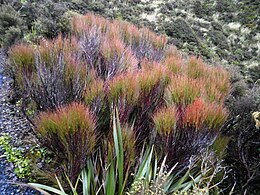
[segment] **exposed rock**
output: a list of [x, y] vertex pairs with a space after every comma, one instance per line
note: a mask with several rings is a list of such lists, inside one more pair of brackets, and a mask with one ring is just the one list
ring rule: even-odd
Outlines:
[[[22, 150], [28, 150], [34, 142], [34, 137], [31, 132], [32, 130], [29, 123], [20, 111], [18, 107], [9, 103], [8, 98], [10, 91], [10, 85], [12, 80], [7, 77], [3, 76], [2, 71], [1, 73], [1, 68], [5, 60], [5, 55], [0, 49], [0, 134], [6, 133], [12, 137], [12, 141], [11, 144], [17, 147]], [[12, 195], [26, 195], [39, 194], [31, 189], [27, 188], [17, 185], [11, 184], [18, 182], [27, 182], [24, 180], [19, 180], [14, 173], [14, 168], [13, 164], [8, 162], [3, 156], [0, 160], [0, 194]], [[0, 157], [5, 152], [0, 148]], [[25, 139], [30, 141], [24, 142]]]

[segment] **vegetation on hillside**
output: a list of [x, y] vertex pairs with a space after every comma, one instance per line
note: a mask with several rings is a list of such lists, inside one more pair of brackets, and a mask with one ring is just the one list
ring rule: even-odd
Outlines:
[[[169, 171], [169, 177], [171, 177], [171, 168], [175, 167], [176, 171], [181, 171], [181, 176], [187, 178], [184, 173], [188, 170], [191, 158], [195, 158], [207, 151], [217, 138], [221, 128], [228, 116], [228, 112], [224, 105], [224, 100], [230, 90], [229, 73], [219, 66], [210, 66], [204, 63], [200, 58], [192, 57], [186, 59], [171, 45], [167, 45], [166, 36], [158, 35], [146, 28], [139, 28], [129, 23], [117, 20], [111, 21], [99, 16], [89, 13], [84, 16], [76, 16], [71, 20], [72, 30], [70, 36], [66, 37], [60, 35], [56, 38], [51, 40], [43, 40], [37, 45], [23, 43], [12, 46], [9, 51], [10, 64], [6, 68], [15, 80], [16, 87], [22, 99], [31, 101], [23, 101], [24, 107], [28, 107], [27, 103], [34, 104], [34, 112], [38, 113], [34, 122], [36, 132], [43, 144], [55, 154], [56, 159], [55, 164], [62, 172], [55, 174], [59, 181], [65, 185], [67, 177], [74, 187], [78, 182], [78, 176], [86, 165], [89, 170], [88, 162], [92, 164], [94, 170], [104, 166], [98, 163], [95, 159], [107, 162], [109, 178], [106, 179], [106, 186], [112, 182], [119, 187], [105, 190], [104, 194], [111, 190], [120, 194], [130, 188], [133, 178], [128, 175], [145, 162], [136, 163], [136, 159], [141, 158], [142, 150], [147, 150], [151, 144], [158, 155], [155, 162], [160, 165], [164, 156], [165, 171]], [[116, 137], [111, 116], [115, 108], [119, 109], [117, 123], [121, 123], [120, 137]], [[170, 186], [174, 185], [173, 181], [168, 181]], [[97, 185], [104, 185], [102, 180]], [[214, 187], [214, 180], [209, 181]], [[217, 190], [217, 185], [211, 190]], [[116, 147], [114, 152], [111, 147]], [[115, 162], [112, 156], [116, 156]], [[75, 188], [80, 191], [80, 187]]]
[[[15, 93], [14, 100], [21, 100], [24, 112], [30, 116], [36, 127], [42, 123], [40, 119], [48, 121], [48, 117], [35, 119], [31, 116], [50, 116], [58, 119], [74, 117], [78, 129], [69, 129], [76, 132], [81, 131], [80, 116], [61, 114], [62, 110], [83, 107], [89, 115], [94, 118], [95, 140], [93, 156], [98, 155], [102, 159], [108, 159], [109, 153], [103, 152], [113, 147], [112, 132], [112, 115], [114, 108], [118, 107], [118, 117], [122, 127], [122, 139], [129, 143], [123, 148], [129, 170], [136, 170], [140, 164], [133, 164], [134, 159], [142, 159], [140, 155], [144, 143], [151, 143], [160, 157], [158, 163], [166, 156], [167, 171], [178, 162], [176, 169], [188, 168], [192, 155], [200, 156], [209, 146], [218, 148], [219, 143], [223, 144], [221, 151], [228, 145], [226, 153], [220, 152], [225, 163], [231, 170], [227, 179], [218, 187], [240, 193], [258, 194], [259, 188], [256, 184], [259, 179], [259, 133], [252, 118], [252, 113], [260, 110], [259, 54], [259, 2], [252, 0], [235, 1], [205, 0], [149, 1], [140, 0], [132, 1], [49, 1], [28, 0], [22, 1], [9, 1], [1, 0], [0, 45], [9, 48], [9, 64], [4, 68], [14, 80]], [[77, 137], [72, 137], [68, 140], [64, 140], [66, 125], [63, 120], [60, 126], [65, 128], [58, 131], [54, 125], [46, 123], [53, 137], [45, 137], [43, 131], [36, 131], [42, 142], [51, 148], [53, 152], [61, 155], [52, 166], [62, 168], [73, 183], [86, 161], [85, 156], [76, 169], [69, 163], [74, 157], [65, 155], [64, 148], [69, 151]], [[230, 74], [218, 66], [208, 66], [205, 62], [214, 64], [220, 63], [230, 70]], [[58, 170], [59, 181], [66, 183], [66, 176]], [[185, 52], [201, 57], [189, 57], [179, 52]], [[88, 13], [90, 11], [111, 19], [108, 19]], [[53, 147], [57, 142], [62, 143], [57, 148]], [[140, 180], [138, 186], [145, 190]], [[133, 177], [126, 184], [130, 187]], [[96, 186], [100, 186], [104, 181], [100, 180]], [[148, 28], [156, 30], [153, 33]], [[220, 131], [224, 136], [219, 137]], [[233, 190], [233, 180], [235, 185]]]

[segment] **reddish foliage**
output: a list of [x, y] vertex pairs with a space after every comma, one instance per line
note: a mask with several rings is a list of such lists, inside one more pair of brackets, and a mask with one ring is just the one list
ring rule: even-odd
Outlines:
[[60, 161], [59, 163], [63, 164], [66, 172], [71, 179], [74, 184], [81, 170], [85, 165], [85, 161], [88, 155], [90, 155], [96, 143], [96, 135], [95, 131], [96, 125], [96, 120], [94, 116], [87, 107], [80, 103], [72, 103], [64, 107], [59, 108], [54, 112], [44, 112], [39, 115], [37, 122], [37, 130], [42, 136], [46, 144], [56, 154]]
[[20, 74], [22, 73], [19, 71], [24, 71], [28, 73], [30, 73], [34, 71], [35, 69], [35, 64], [34, 49], [32, 46], [23, 43], [16, 45], [15, 45], [10, 48], [9, 53], [9, 58], [11, 63], [16, 70], [13, 70], [19, 72]]
[[[125, 142], [129, 141], [132, 148], [126, 147], [127, 154], [134, 153], [131, 149], [139, 150], [146, 141], [154, 141], [163, 143], [161, 148], [162, 152], [172, 158], [171, 163], [188, 160], [191, 155], [200, 153], [204, 148], [209, 146], [227, 117], [227, 112], [223, 105], [224, 99], [230, 91], [229, 75], [225, 70], [219, 67], [209, 67], [199, 58], [194, 57], [184, 60], [180, 53], [171, 45], [167, 46], [167, 40], [165, 36], [160, 36], [146, 28], [139, 28], [130, 23], [119, 21], [112, 21], [90, 13], [83, 16], [77, 16], [72, 19], [72, 35], [68, 39], [61, 36], [54, 40], [42, 40], [36, 49], [27, 45], [20, 45], [13, 47], [10, 51], [13, 67], [19, 66], [24, 72], [30, 72], [30, 77], [24, 73], [20, 88], [28, 90], [28, 95], [34, 100], [40, 110], [57, 109], [56, 113], [49, 112], [39, 115], [41, 119], [46, 121], [64, 133], [67, 123], [62, 118], [76, 117], [68, 114], [77, 110], [80, 116], [78, 120], [86, 120], [91, 126], [90, 122], [81, 111], [89, 113], [88, 117], [92, 117], [90, 110], [98, 117], [93, 122], [104, 139], [109, 135], [110, 119], [113, 107], [118, 107], [120, 120], [125, 130], [124, 137]], [[39, 126], [41, 134], [53, 145], [51, 149], [55, 150], [54, 143], [59, 142], [56, 149], [61, 150], [61, 146], [69, 146], [68, 140], [60, 138], [56, 130], [49, 134], [44, 133], [44, 128], [53, 131], [49, 126]], [[73, 140], [78, 143], [83, 144], [81, 128], [79, 133], [68, 135], [69, 141]], [[75, 101], [82, 102], [90, 108], [85, 107], [81, 104], [66, 105]], [[55, 126], [48, 117], [60, 124], [60, 127]], [[74, 121], [80, 125], [85, 124], [84, 122]], [[130, 125], [134, 126], [128, 131]], [[64, 110], [59, 106], [65, 106]], [[159, 148], [161, 144], [156, 144]], [[62, 155], [66, 156], [62, 150]]]
[[224, 109], [222, 105], [219, 105], [213, 102], [214, 103], [208, 103], [201, 99], [196, 99], [191, 105], [187, 106], [185, 113], [184, 120], [184, 126], [194, 126], [199, 130], [200, 128], [207, 127], [212, 130], [217, 130], [221, 127], [228, 115], [226, 110]]

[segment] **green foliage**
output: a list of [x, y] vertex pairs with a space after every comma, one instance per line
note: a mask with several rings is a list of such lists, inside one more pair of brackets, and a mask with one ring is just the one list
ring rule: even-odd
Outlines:
[[238, 16], [238, 17], [242, 23], [246, 25], [248, 27], [254, 29], [254, 28], [259, 29], [259, 26], [257, 24], [257, 18], [259, 17], [257, 13], [259, 13], [260, 9], [256, 1], [252, 0], [246, 0], [244, 1], [240, 1], [238, 6], [241, 11]]
[[43, 2], [39, 4], [33, 4], [31, 9], [35, 9], [37, 10], [37, 14], [35, 20], [35, 22], [33, 22], [33, 25], [37, 34], [37, 35], [44, 36], [49, 38], [53, 38], [55, 37], [61, 32], [65, 33], [68, 32], [68, 26], [65, 26], [66, 22], [66, 15], [64, 15], [67, 10], [66, 6], [64, 4], [48, 0]]
[[0, 10], [0, 46], [3, 47], [8, 47], [14, 43], [22, 38], [25, 28], [23, 21], [21, 18], [20, 14], [12, 7], [9, 5], [1, 5]]
[[193, 42], [197, 43], [198, 41], [197, 37], [195, 33], [191, 28], [189, 24], [184, 20], [180, 18], [178, 18], [168, 23], [166, 23], [164, 27], [165, 31], [165, 32], [168, 36], [173, 37], [178, 41], [179, 41], [183, 42], [181, 44], [177, 44], [177, 46], [181, 46], [184, 42]]
[[208, 3], [207, 2], [195, 1], [193, 7], [194, 13], [200, 18], [206, 17], [204, 16], [207, 15], [211, 15], [211, 11], [212, 11], [210, 6], [206, 4]]
[[[118, 115], [118, 111], [116, 110], [114, 115], [113, 118], [113, 136], [115, 149], [115, 153], [117, 158], [116, 165], [117, 163], [118, 175], [118, 180], [119, 188], [118, 186], [119, 194], [123, 194], [124, 188], [123, 189], [124, 175], [124, 157], [123, 150], [122, 133], [121, 129]], [[126, 173], [126, 179], [129, 173]], [[113, 167], [113, 164], [112, 165]]]
[[28, 179], [31, 181], [35, 181], [35, 172], [36, 170], [34, 168], [38, 162], [46, 163], [46, 164], [50, 163], [53, 159], [49, 156], [51, 156], [49, 151], [45, 148], [40, 147], [37, 145], [33, 145], [30, 149], [30, 150], [26, 152], [22, 149], [15, 147], [11, 144], [11, 138], [8, 134], [3, 134], [0, 138], [0, 145], [4, 152], [4, 154], [0, 157], [2, 158], [6, 158], [8, 162], [9, 162], [13, 163], [14, 167], [14, 172], [17, 176], [19, 178], [24, 179]]
[[97, 13], [102, 14], [104, 12], [105, 6], [102, 2], [93, 2], [89, 4], [89, 10]]
[[1, 157], [6, 157], [8, 161], [9, 162], [13, 163], [15, 168], [14, 171], [14, 172], [18, 177], [19, 178], [31, 178], [32, 168], [30, 165], [31, 161], [29, 158], [25, 157], [24, 156], [23, 152], [19, 149], [15, 147], [14, 147], [10, 144], [11, 138], [10, 136], [6, 135], [2, 135], [0, 138], [0, 145], [4, 151], [4, 155]]
[[219, 135], [221, 136], [218, 136], [211, 147], [212, 147], [212, 148], [215, 152], [219, 159], [225, 158], [223, 157], [226, 155], [226, 151], [228, 144], [230, 140], [231, 139], [227, 136]]
[[221, 49], [230, 50], [230, 47], [228, 41], [226, 37], [223, 33], [222, 31], [214, 30], [213, 30], [209, 32], [209, 35], [211, 38], [212, 43], [216, 45]]

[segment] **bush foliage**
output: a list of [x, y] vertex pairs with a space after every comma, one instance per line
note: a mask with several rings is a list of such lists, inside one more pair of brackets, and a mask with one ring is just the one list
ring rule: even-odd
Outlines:
[[[116, 20], [112, 21], [96, 15], [89, 13], [83, 16], [76, 15], [71, 21], [72, 31], [68, 37], [59, 35], [57, 39], [40, 41], [38, 45], [19, 44], [12, 47], [9, 52], [10, 60], [10, 69], [24, 99], [29, 98], [36, 104], [38, 111], [45, 111], [37, 118], [36, 127], [46, 144], [60, 159], [59, 163], [74, 185], [77, 176], [86, 163], [86, 157], [91, 156], [95, 158], [95, 153], [102, 153], [103, 160], [112, 158], [109, 153], [111, 136], [115, 136], [111, 129], [111, 117], [114, 107], [118, 108], [120, 122], [122, 126], [122, 137], [123, 147], [119, 150], [124, 150], [127, 155], [118, 173], [133, 169], [134, 159], [140, 156], [143, 145], [148, 142], [154, 143], [157, 151], [164, 156], [168, 155], [166, 159], [167, 166], [171, 167], [178, 163], [178, 169], [187, 166], [192, 155], [199, 155], [213, 143], [228, 115], [224, 105], [224, 100], [230, 90], [229, 75], [224, 69], [207, 65], [200, 58], [190, 57], [186, 60], [181, 55], [172, 45], [167, 45], [166, 37], [155, 33], [146, 28], [138, 28], [129, 23]], [[119, 179], [119, 193], [124, 181]]]
[[92, 153], [96, 142], [96, 132], [95, 134], [96, 123], [95, 118], [88, 108], [82, 104], [76, 103], [72, 103], [67, 106], [60, 108], [54, 112], [44, 112], [39, 115], [37, 122], [37, 130], [42, 137], [43, 137], [46, 144], [55, 154], [58, 157], [59, 163], [63, 165], [66, 172], [74, 184], [78, 175], [82, 169], [85, 165], [86, 158]]
[[[234, 187], [238, 192], [243, 191], [254, 190], [255, 186], [253, 182], [259, 166], [255, 160], [258, 156], [257, 131], [253, 124], [251, 117], [252, 112], [259, 110], [259, 103], [252, 95], [256, 91], [245, 89], [259, 78], [259, 64], [257, 64], [257, 41], [259, 41], [257, 21], [259, 7], [254, 0], [223, 2], [225, 1], [198, 1], [190, 0], [185, 3], [181, 0], [154, 5], [154, 1], [145, 2], [141, 1], [96, 1], [68, 0], [64, 1], [26, 0], [1, 0], [0, 17], [0, 47], [7, 47], [21, 39], [35, 45], [23, 44], [12, 48], [9, 54], [12, 60], [11, 72], [17, 85], [20, 89], [18, 95], [24, 97], [24, 102], [30, 104], [32, 99], [36, 104], [37, 111], [44, 111], [66, 105], [73, 101], [80, 101], [91, 107], [92, 111], [97, 115], [97, 130], [109, 136], [111, 105], [117, 105], [120, 109], [120, 120], [124, 123], [125, 134], [134, 122], [135, 129], [130, 134], [138, 138], [136, 151], [148, 136], [152, 141], [160, 142], [164, 131], [178, 132], [179, 127], [187, 129], [201, 128], [206, 130], [189, 130], [190, 139], [195, 140], [195, 134], [204, 132], [205, 140], [193, 141], [199, 143], [208, 140], [205, 133], [210, 125], [209, 119], [205, 119], [205, 113], [199, 112], [201, 106], [209, 106], [221, 112], [217, 112], [221, 125], [221, 117], [226, 117], [226, 110], [222, 113], [222, 105], [225, 96], [230, 87], [226, 82], [228, 74], [209, 76], [224, 70], [205, 70], [209, 67], [195, 57], [185, 59], [167, 44], [165, 37], [159, 37], [145, 28], [140, 29], [132, 24], [120, 21], [113, 21], [113, 28], [106, 29], [106, 25], [100, 24], [112, 22], [90, 14], [82, 18], [78, 13], [85, 13], [92, 11], [107, 17], [127, 20], [139, 25], [147, 25], [159, 32], [163, 32], [170, 36], [168, 40], [184, 51], [188, 51], [199, 54], [211, 61], [220, 60], [228, 66], [239, 66], [247, 81], [233, 82], [232, 95], [226, 103], [231, 111], [228, 122], [223, 131], [232, 137], [229, 147], [226, 163], [232, 167], [237, 185]], [[145, 80], [153, 78], [146, 74], [153, 73], [153, 68], [148, 64], [154, 64], [154, 60], [172, 73], [151, 86], [141, 80], [142, 76]], [[74, 42], [78, 49], [67, 51], [62, 44], [62, 50], [57, 49], [59, 43]], [[176, 120], [167, 123], [168, 111], [177, 114]], [[139, 86], [135, 80], [138, 78], [146, 90], [146, 94], [140, 94]], [[34, 106], [28, 105], [25, 110], [34, 114]], [[69, 18], [76, 16], [75, 23], [71, 26]], [[100, 21], [95, 29], [92, 25], [92, 20]], [[180, 125], [181, 118], [177, 115], [183, 116], [186, 125]], [[184, 109], [177, 105], [184, 102], [188, 102]], [[151, 22], [149, 15], [156, 13], [156, 17]], [[84, 65], [77, 66], [75, 73], [73, 67], [80, 62]], [[62, 32], [59, 42], [55, 37]], [[157, 88], [148, 89], [153, 85], [161, 85]], [[43, 37], [56, 39], [42, 41]], [[219, 131], [210, 131], [213, 137]], [[72, 28], [72, 33], [69, 37], [63, 36], [68, 34]], [[162, 122], [165, 127], [157, 128]], [[241, 145], [239, 152], [236, 145]], [[142, 72], [136, 77], [136, 72]], [[180, 91], [184, 86], [186, 91]], [[183, 142], [187, 151], [187, 144]], [[82, 19], [82, 23], [76, 21]], [[150, 109], [144, 110], [145, 106]], [[89, 26], [91, 30], [86, 31]], [[120, 31], [120, 37], [117, 36]]]
[[24, 21], [22, 20], [20, 15], [12, 6], [6, 5], [1, 5], [0, 10], [0, 46], [3, 47], [8, 47], [14, 43], [19, 40], [23, 37], [23, 32], [25, 29]]

